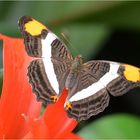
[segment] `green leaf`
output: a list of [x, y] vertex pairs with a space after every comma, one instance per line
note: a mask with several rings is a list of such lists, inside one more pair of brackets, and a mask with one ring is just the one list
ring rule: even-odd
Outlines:
[[[68, 41], [68, 46], [71, 53], [75, 56], [79, 54], [81, 54], [82, 55], [84, 59], [89, 59], [91, 55], [92, 56], [96, 56], [95, 55], [101, 48], [110, 35], [110, 33], [111, 31], [105, 26], [93, 24], [87, 24], [87, 26], [86, 26], [82, 24], [70, 24], [65, 26], [64, 26], [57, 30], [57, 33], [62, 33], [67, 36], [66, 37], [66, 38]], [[59, 35], [60, 38], [60, 34]]]
[[126, 114], [120, 114], [116, 115], [112, 115], [103, 117], [94, 122], [89, 124], [80, 130], [78, 133], [80, 136], [86, 139], [140, 139], [140, 118], [138, 118], [134, 116]]
[[17, 1], [15, 2], [7, 1], [5, 2], [0, 2], [1, 13], [0, 14], [1, 19], [0, 24], [0, 31], [4, 33], [10, 33], [8, 34], [14, 33], [14, 34], [18, 32], [17, 27], [17, 22], [20, 17], [24, 15], [29, 15], [43, 22], [52, 27], [56, 27], [63, 26], [68, 23], [73, 23], [77, 22], [84, 23], [86, 27], [86, 23], [96, 23], [106, 25], [110, 28], [115, 28], [136, 29], [140, 29], [140, 20], [139, 16], [140, 10], [140, 2], [129, 2], [123, 1], [125, 2], [115, 1], [67, 1], [69, 2], [63, 1], [34, 1], [36, 2], [28, 1], [30, 2], [24, 1]]
[[94, 2], [74, 1], [67, 1], [69, 2], [61, 1], [34, 1], [36, 2], [28, 1], [30, 2], [24, 1], [17, 1], [15, 2], [8, 1], [4, 2], [0, 2], [0, 6], [2, 10], [2, 14], [0, 14], [1, 19], [0, 24], [0, 30], [2, 33], [15, 34], [19, 33], [17, 27], [17, 23], [19, 18], [24, 15], [28, 15], [33, 17], [46, 24], [52, 27], [58, 27], [63, 25], [64, 27], [64, 24], [74, 22], [81, 18], [92, 17], [94, 18], [92, 14], [98, 13], [98, 12], [104, 10], [102, 9], [107, 9], [115, 5], [117, 5], [121, 3], [119, 2]]

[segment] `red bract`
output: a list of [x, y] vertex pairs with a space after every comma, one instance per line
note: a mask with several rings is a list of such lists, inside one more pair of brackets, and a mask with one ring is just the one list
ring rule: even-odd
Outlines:
[[20, 139], [35, 138], [63, 138], [76, 139], [80, 139], [80, 137], [72, 133], [72, 131], [75, 127], [77, 125], [77, 121], [68, 117], [64, 109], [64, 102], [67, 95], [67, 90], [64, 89], [62, 95], [57, 103], [52, 105], [48, 105], [43, 115], [40, 118], [39, 116], [41, 108], [41, 103], [37, 102], [33, 93], [32, 92], [30, 84], [28, 82], [27, 72], [27, 68], [32, 59], [26, 54], [23, 41], [22, 39], [12, 38], [0, 34], [0, 40], [3, 40], [4, 62], [3, 60], [4, 68], [4, 77], [3, 84], [2, 93], [0, 101], [0, 138], [16, 138]]

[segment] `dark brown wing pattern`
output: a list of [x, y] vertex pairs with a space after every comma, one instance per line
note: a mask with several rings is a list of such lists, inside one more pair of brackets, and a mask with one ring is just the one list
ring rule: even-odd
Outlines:
[[[105, 73], [109, 71], [109, 63], [98, 63], [95, 61], [93, 62], [89, 62], [83, 65], [83, 66], [79, 71], [79, 75], [77, 78], [77, 80], [75, 86], [70, 90], [69, 95], [67, 99], [70, 103], [72, 105], [72, 109], [67, 109], [68, 114], [70, 117], [74, 117], [75, 119], [79, 121], [88, 119], [89, 118], [94, 115], [99, 114], [97, 113], [101, 112], [108, 106], [109, 102], [109, 95], [107, 90], [105, 89], [107, 88], [100, 89], [97, 93], [85, 98], [75, 101], [70, 101], [71, 97], [73, 97], [77, 92], [82, 91], [82, 90], [87, 88], [98, 81]], [[94, 91], [93, 92], [94, 94]]]
[[[70, 117], [74, 117], [75, 119], [79, 121], [88, 119], [88, 118], [101, 112], [108, 106], [109, 102], [109, 96], [108, 92], [114, 96], [118, 96], [122, 95], [128, 91], [129, 90], [137, 86], [140, 86], [140, 82], [135, 82], [128, 80], [124, 73], [126, 69], [126, 65], [121, 64], [119, 63], [107, 61], [90, 61], [86, 63], [85, 63], [79, 72], [79, 76], [76, 78], [78, 79], [75, 85], [70, 91], [67, 101], [68, 103], [65, 105], [66, 110], [68, 113]], [[69, 105], [66, 105], [69, 104], [70, 108], [66, 107]]]
[[[117, 71], [118, 76], [119, 77], [115, 78], [109, 82], [106, 86], [106, 88], [111, 95], [116, 96], [120, 96], [124, 94], [130, 90], [136, 87], [140, 86], [140, 84], [139, 80], [137, 81], [128, 80], [126, 76], [125, 77], [124, 72], [128, 66], [129, 67], [134, 68], [134, 66], [124, 64], [115, 62], [107, 61], [90, 61], [85, 64], [89, 66], [87, 67], [92, 67], [90, 68], [89, 68], [91, 72], [94, 76], [96, 75], [100, 75], [101, 73], [101, 76], [97, 77], [97, 79], [101, 78], [105, 73], [109, 71], [110, 66], [111, 62], [112, 64], [116, 64], [120, 66], [119, 67]], [[133, 75], [135, 73], [129, 73], [129, 75]], [[101, 66], [99, 67], [95, 67], [95, 65]], [[94, 74], [94, 71], [96, 71], [96, 74]]]
[[37, 100], [38, 100], [45, 104], [46, 105], [50, 103], [54, 103], [54, 99], [52, 97], [57, 95], [51, 85], [45, 72], [44, 64], [42, 60], [43, 59], [36, 59], [38, 60], [33, 60], [30, 64], [28, 68], [28, 74], [27, 74], [29, 78], [29, 82], [32, 86], [33, 91], [36, 95], [37, 96]]
[[60, 87], [60, 93], [61, 93], [65, 85], [65, 82], [70, 70], [70, 69], [73, 59], [72, 55], [70, 53], [67, 48], [59, 39], [55, 39], [52, 43], [52, 60], [54, 68], [55, 73], [57, 77], [58, 82]]
[[[58, 82], [59, 88], [59, 93], [55, 93], [57, 92], [53, 89], [53, 85], [50, 82], [45, 70], [43, 60], [46, 61], [48, 60], [44, 58], [40, 59], [37, 59], [33, 61], [32, 62], [29, 66], [28, 69], [28, 74], [29, 80], [33, 88], [34, 93], [37, 95], [37, 99], [41, 101], [45, 104], [47, 105], [47, 104], [56, 102], [65, 85], [65, 83], [67, 76], [69, 72], [72, 59], [72, 57], [65, 47], [64, 44], [59, 41], [59, 39], [55, 39], [54, 42], [53, 41], [51, 45], [52, 49], [52, 55], [51, 59], [56, 77]], [[50, 70], [48, 66], [48, 71]]]
[[72, 56], [67, 49], [64, 44], [59, 40], [57, 36], [50, 31], [49, 32], [48, 28], [39, 22], [32, 18], [27, 16], [23, 16], [19, 21], [19, 27], [22, 34], [24, 38], [24, 40], [26, 51], [29, 56], [37, 57], [38, 58], [33, 61], [32, 61], [28, 68], [28, 72], [29, 82], [31, 83], [33, 91], [37, 96], [37, 99], [41, 101], [45, 104], [52, 103], [56, 102], [59, 97], [60, 94], [63, 89], [65, 84], [65, 80], [69, 72], [70, 66], [73, 59]]
[[[45, 26], [34, 19], [28, 16], [24, 16], [20, 18], [19, 23], [18, 21], [20, 31], [24, 38], [25, 48], [28, 55], [34, 57], [42, 57], [42, 46], [41, 39], [47, 38], [46, 37], [48, 33], [48, 31], [46, 27]], [[35, 34], [34, 35], [32, 30], [31, 32], [26, 26], [28, 24], [30, 24], [33, 28], [35, 31], [37, 27], [38, 29], [38, 25], [39, 26], [41, 30], [39, 30], [41, 31]], [[35, 23], [37, 24], [34, 24]]]

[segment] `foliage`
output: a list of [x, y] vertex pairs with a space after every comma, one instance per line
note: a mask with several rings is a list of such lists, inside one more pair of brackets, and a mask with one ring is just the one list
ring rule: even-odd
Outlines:
[[[18, 29], [17, 24], [18, 18], [24, 15], [29, 15], [35, 18], [45, 24], [54, 32], [61, 38], [61, 33], [65, 34], [68, 41], [69, 47], [74, 55], [82, 54], [85, 59], [90, 59], [90, 56], [95, 56], [101, 49], [110, 36], [113, 30], [117, 29], [124, 30], [140, 32], [140, 20], [139, 16], [140, 10], [140, 2], [112, 1], [92, 1], [88, 2], [84, 1], [79, 2], [71, 1], [40, 1], [42, 2], [36, 1], [32, 2], [22, 1], [18, 1], [12, 2], [8, 1], [2, 2], [1, 0], [0, 5], [1, 12], [0, 15], [0, 32], [5, 34], [14, 36], [18, 37], [21, 36]], [[98, 120], [88, 125], [77, 133], [86, 138], [140, 138], [139, 132], [138, 132], [140, 124], [140, 119], [126, 114], [122, 115], [109, 116]], [[92, 129], [95, 133], [93, 134], [91, 133]], [[0, 66], [2, 69], [2, 60]], [[0, 84], [2, 79], [0, 75]], [[129, 123], [132, 127], [128, 126]], [[0, 57], [2, 58], [2, 52]]]

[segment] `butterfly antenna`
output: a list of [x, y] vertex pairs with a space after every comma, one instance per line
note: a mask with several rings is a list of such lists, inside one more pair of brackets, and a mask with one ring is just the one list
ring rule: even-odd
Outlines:
[[69, 46], [67, 47], [72, 49], [70, 50], [74, 50], [71, 52], [74, 52], [75, 56], [76, 55], [80, 54], [79, 50], [75, 47], [73, 47], [72, 42], [71, 44], [70, 39], [68, 33], [64, 32], [66, 33], [62, 32], [61, 34], [63, 42], [67, 45], [65, 46]]

